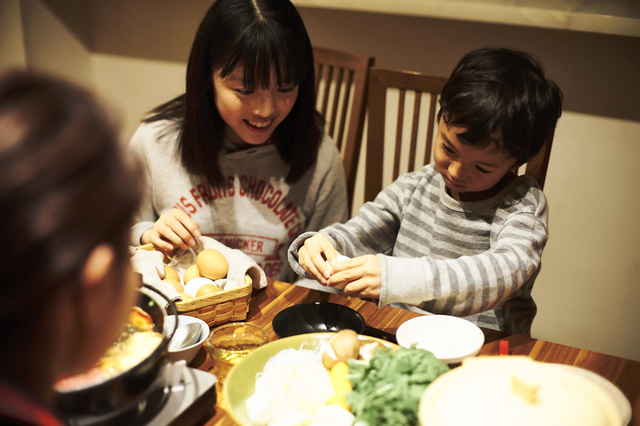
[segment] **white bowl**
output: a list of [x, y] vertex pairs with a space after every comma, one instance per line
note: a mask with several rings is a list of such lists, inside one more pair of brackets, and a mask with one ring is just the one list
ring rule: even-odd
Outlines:
[[[202, 329], [200, 338], [196, 344], [173, 351], [169, 350], [167, 353], [167, 359], [171, 362], [183, 360], [185, 360], [188, 365], [193, 359], [202, 346], [205, 341], [208, 337], [210, 333], [210, 329], [207, 323], [200, 319], [195, 317], [184, 315], [178, 315], [178, 327], [191, 323], [199, 323]], [[165, 320], [165, 326], [168, 330], [172, 330], [175, 324], [175, 316], [168, 316]]]
[[396, 334], [396, 338], [400, 346], [409, 347], [416, 342], [418, 348], [424, 349], [433, 353], [435, 357], [448, 364], [459, 363], [465, 358], [477, 355], [484, 344], [484, 335], [479, 327], [467, 320], [457, 317], [445, 315], [426, 315], [408, 320], [399, 327]]

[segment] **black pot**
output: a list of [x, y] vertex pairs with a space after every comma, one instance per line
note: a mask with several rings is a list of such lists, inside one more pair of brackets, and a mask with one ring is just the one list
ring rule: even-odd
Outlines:
[[174, 305], [161, 293], [151, 287], [144, 285], [140, 292], [140, 296], [137, 305], [152, 317], [154, 325], [154, 330], [164, 335], [159, 346], [146, 358], [132, 368], [96, 385], [72, 391], [56, 391], [56, 398], [55, 407], [59, 415], [64, 418], [72, 418], [82, 416], [96, 416], [115, 412], [134, 404], [156, 380], [166, 356], [167, 348], [169, 342], [173, 336], [175, 329], [168, 332], [164, 329], [164, 322], [167, 314], [164, 308], [158, 305], [146, 292], [150, 290], [156, 293], [168, 302], [177, 320], [177, 311]]

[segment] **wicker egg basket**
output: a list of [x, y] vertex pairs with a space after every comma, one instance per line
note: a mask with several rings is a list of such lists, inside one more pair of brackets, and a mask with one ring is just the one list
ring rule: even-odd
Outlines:
[[[177, 310], [180, 315], [186, 315], [198, 318], [204, 321], [211, 327], [234, 321], [243, 321], [247, 318], [249, 310], [249, 303], [251, 299], [252, 287], [252, 278], [247, 274], [245, 277], [245, 284], [241, 286], [185, 301], [176, 301], [175, 304]], [[145, 250], [154, 250], [153, 244], [147, 244], [138, 247]]]

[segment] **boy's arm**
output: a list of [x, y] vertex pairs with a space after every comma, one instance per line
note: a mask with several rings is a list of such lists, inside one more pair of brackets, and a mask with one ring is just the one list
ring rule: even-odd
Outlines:
[[[355, 217], [344, 224], [336, 223], [319, 231], [326, 236], [339, 253], [352, 258], [367, 254], [387, 253], [391, 254], [398, 231], [404, 206], [403, 189], [406, 185], [402, 177], [380, 193], [373, 202], [366, 203]], [[313, 278], [300, 267], [298, 259], [298, 251], [304, 244], [306, 240], [317, 233], [307, 231], [294, 240], [288, 251], [289, 262], [296, 273], [307, 278]]]
[[543, 249], [548, 238], [546, 215], [546, 203], [539, 214], [523, 213], [513, 215], [506, 220], [490, 249], [480, 254], [441, 260], [426, 257], [418, 258], [404, 258], [384, 256], [378, 256], [381, 260], [382, 285], [379, 306], [400, 302], [418, 306], [430, 312], [460, 316], [468, 316], [497, 307], [518, 293], [529, 280], [537, 274]]

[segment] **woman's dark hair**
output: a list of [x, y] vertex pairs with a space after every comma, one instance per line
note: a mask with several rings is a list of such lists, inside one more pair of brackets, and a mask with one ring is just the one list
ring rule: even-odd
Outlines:
[[128, 261], [128, 235], [141, 195], [137, 171], [125, 158], [114, 126], [104, 110], [88, 92], [54, 78], [20, 71], [13, 71], [0, 77], [0, 260], [0, 319], [24, 307], [24, 303], [34, 304], [45, 299], [61, 287], [77, 284], [88, 256], [96, 246], [105, 243], [114, 247], [117, 265]]
[[528, 53], [504, 48], [482, 48], [471, 52], [464, 56], [456, 67], [442, 90], [440, 103], [441, 107], [438, 118], [443, 117], [447, 124], [466, 128], [466, 132], [458, 134], [458, 139], [463, 143], [474, 146], [486, 146], [491, 140], [495, 141], [499, 149], [507, 152], [521, 163], [527, 162], [540, 151], [544, 143], [554, 130], [562, 111], [562, 93], [556, 83], [546, 78], [542, 67], [538, 60]]
[[244, 81], [250, 87], [269, 88], [271, 80], [271, 69], [275, 70], [277, 84], [299, 84], [299, 90], [297, 99], [290, 113], [274, 132], [278, 152], [290, 168], [286, 181], [295, 182], [314, 164], [322, 136], [322, 127], [315, 110], [315, 76], [312, 47], [303, 22], [293, 4], [288, 0], [216, 0], [207, 12], [196, 34], [187, 65], [186, 93], [152, 110], [151, 115], [145, 122], [152, 122], [164, 119], [172, 120], [180, 131], [178, 149], [182, 164], [189, 173], [205, 177], [211, 186], [220, 187], [226, 185], [219, 162], [219, 154], [223, 143], [224, 123], [215, 106], [212, 81], [214, 71], [220, 71], [223, 79], [238, 67], [244, 68]]

